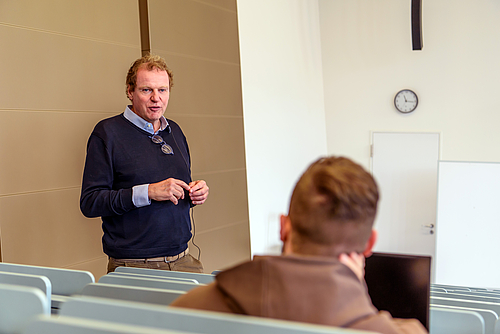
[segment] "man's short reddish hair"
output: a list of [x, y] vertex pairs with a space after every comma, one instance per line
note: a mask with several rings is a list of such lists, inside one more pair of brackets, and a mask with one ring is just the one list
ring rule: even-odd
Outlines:
[[136, 86], [137, 78], [137, 73], [140, 68], [145, 68], [149, 71], [156, 69], [162, 71], [166, 71], [168, 75], [169, 79], [169, 89], [173, 88], [173, 73], [168, 67], [164, 59], [157, 55], [148, 54], [136, 60], [131, 66], [127, 74], [126, 81], [126, 87], [127, 97], [129, 97], [128, 94], [129, 91], [134, 91]]

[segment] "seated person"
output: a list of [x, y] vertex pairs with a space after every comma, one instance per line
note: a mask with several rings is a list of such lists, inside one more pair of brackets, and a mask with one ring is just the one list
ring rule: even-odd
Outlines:
[[182, 307], [258, 316], [386, 333], [428, 333], [416, 319], [395, 319], [385, 311], [380, 312], [373, 306], [364, 281], [364, 258], [369, 255], [378, 235], [373, 228], [379, 196], [374, 178], [359, 165], [346, 158], [337, 157], [319, 159], [309, 167], [296, 184], [291, 198], [288, 216], [281, 216], [281, 239], [283, 243], [283, 256], [257, 256], [252, 260], [219, 273], [214, 283], [194, 289], [177, 299], [172, 305]]

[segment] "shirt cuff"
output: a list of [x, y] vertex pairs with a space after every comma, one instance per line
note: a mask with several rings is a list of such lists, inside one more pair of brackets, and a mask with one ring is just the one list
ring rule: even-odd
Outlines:
[[133, 203], [137, 208], [149, 205], [151, 204], [151, 201], [148, 196], [148, 190], [149, 184], [143, 184], [145, 185], [140, 185], [132, 187], [132, 199]]

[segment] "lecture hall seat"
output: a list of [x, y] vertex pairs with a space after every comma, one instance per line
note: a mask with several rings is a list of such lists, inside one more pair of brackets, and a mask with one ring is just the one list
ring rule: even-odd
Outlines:
[[58, 309], [61, 303], [65, 301], [67, 297], [80, 292], [85, 285], [96, 282], [91, 272], [86, 271], [37, 266], [17, 264], [7, 263], [0, 263], [0, 271], [17, 273], [38, 275], [47, 277], [50, 281], [52, 286], [52, 292], [51, 301], [53, 309]]
[[151, 326], [158, 328], [204, 334], [238, 333], [239, 334], [359, 334], [367, 334], [372, 332], [354, 330], [296, 322], [249, 316], [170, 307], [164, 307], [150, 304], [138, 303], [92, 297], [73, 298], [62, 305], [59, 315], [106, 321], [114, 321], [119, 323], [143, 326]]
[[208, 284], [214, 281], [215, 276], [211, 274], [197, 273], [183, 272], [162, 270], [148, 269], [144, 268], [126, 267], [118, 267], [114, 272], [132, 273], [148, 275], [154, 276], [175, 277], [193, 279], [202, 284]]
[[109, 273], [106, 275], [117, 276], [127, 277], [146, 278], [158, 279], [167, 280], [171, 280], [185, 282], [197, 284], [201, 284], [196, 280], [191, 278], [175, 277], [171, 277], [155, 275], [142, 274], [138, 273], [120, 272], [115, 272], [117, 271]]
[[480, 314], [474, 311], [453, 309], [448, 309], [436, 307], [432, 307], [430, 310], [430, 327], [429, 332], [432, 334], [485, 334], [485, 324], [483, 319]]
[[126, 286], [100, 283], [90, 283], [82, 289], [81, 296], [99, 297], [129, 301], [148, 303], [168, 306], [177, 298], [186, 293], [185, 291], [162, 289], [143, 287]]
[[91, 320], [82, 318], [58, 316], [59, 317], [38, 317], [29, 322], [24, 330], [19, 334], [140, 334], [184, 334], [181, 332], [154, 328], [150, 327], [138, 326], [128, 324], [126, 325], [112, 322]]
[[21, 333], [22, 330], [32, 317], [37, 316], [50, 317], [50, 309], [47, 302], [46, 297], [40, 289], [32, 287], [21, 286], [6, 284], [0, 284], [0, 333], [13, 334]]
[[474, 311], [481, 315], [484, 321], [485, 325], [485, 334], [500, 334], [496, 329], [498, 326], [498, 315], [494, 311], [485, 309], [460, 307], [438, 305], [430, 304], [431, 309], [435, 308], [446, 309], [455, 309], [469, 311]]
[[152, 278], [136, 277], [113, 275], [103, 275], [99, 280], [99, 283], [111, 284], [128, 286], [149, 287], [153, 288], [173, 290], [188, 291], [201, 285], [193, 283], [175, 280], [158, 279]]
[[52, 289], [50, 280], [45, 276], [26, 274], [15, 273], [5, 272], [0, 272], [0, 284], [4, 284], [17, 285], [31, 287], [40, 289], [43, 293], [49, 310], [51, 306], [51, 299]]

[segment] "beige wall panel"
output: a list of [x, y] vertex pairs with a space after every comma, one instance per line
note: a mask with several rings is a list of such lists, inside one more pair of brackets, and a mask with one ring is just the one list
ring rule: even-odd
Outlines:
[[246, 173], [243, 168], [242, 170], [228, 171], [198, 175], [193, 173], [193, 180], [202, 179], [206, 181], [210, 189], [210, 194], [207, 200], [204, 204], [194, 208], [194, 215], [197, 232], [202, 233], [214, 228], [218, 228], [248, 219], [248, 213], [246, 183]]
[[114, 115], [110, 113], [47, 112], [19, 112], [0, 111], [0, 174], [0, 195], [2, 195], [81, 186], [82, 176], [85, 158], [87, 141], [94, 126], [99, 120]]
[[[250, 253], [249, 232], [248, 221], [245, 221], [221, 228], [212, 230], [204, 233], [198, 233], [195, 237], [195, 242], [201, 249], [201, 260], [204, 266], [204, 272], [209, 273], [215, 270], [224, 269], [240, 262], [245, 261], [250, 259]], [[190, 245], [190, 252], [194, 257], [198, 257], [198, 251], [194, 246]]]
[[103, 256], [101, 241], [102, 233], [100, 219], [86, 219], [79, 211], [79, 202], [80, 188], [73, 189], [4, 197], [0, 197], [0, 207], [1, 217], [0, 224], [2, 240], [2, 249], [3, 261], [8, 262], [59, 267], [66, 267]]
[[[250, 255], [246, 177], [245, 168], [245, 153], [237, 18], [235, 0], [149, 0], [151, 43], [152, 52], [164, 57], [174, 73], [174, 86], [168, 108], [165, 115], [178, 123], [186, 135], [191, 151], [193, 179], [205, 179], [210, 187], [210, 196], [205, 204], [194, 209], [196, 229], [195, 243], [201, 246], [205, 273], [248, 259]], [[191, 246], [193, 256], [197, 256], [197, 249]]]
[[159, 0], [149, 0], [151, 44], [152, 49], [159, 50], [197, 57], [205, 58], [239, 64], [238, 30], [236, 13], [224, 10], [195, 1]]
[[[186, 117], [179, 115], [172, 115], [172, 119], [180, 125], [186, 135], [190, 149], [193, 173], [221, 171], [245, 168], [245, 149], [243, 131], [243, 118], [207, 117]], [[167, 109], [166, 116], [170, 117]]]
[[236, 13], [236, 0], [191, 0], [199, 3], [214, 6], [220, 8], [220, 9], [232, 11]]
[[140, 54], [140, 47], [133, 48], [52, 34], [0, 25], [0, 40], [2, 44], [0, 51], [0, 69], [2, 76], [0, 83], [0, 109], [58, 110], [77, 111], [88, 110], [111, 110], [121, 109], [127, 102], [125, 94], [125, 76], [130, 65]]
[[153, 50], [153, 52], [158, 54], [165, 58], [174, 75], [174, 84], [168, 106], [167, 114], [204, 115], [242, 116], [242, 102], [240, 68], [238, 64], [230, 64], [183, 57]]
[[87, 140], [94, 126], [99, 120], [122, 112], [128, 101], [125, 95], [125, 77], [130, 64], [141, 55], [139, 33], [138, 0], [0, 0], [0, 126], [0, 223], [2, 242], [2, 256], [4, 261], [89, 270], [97, 277], [105, 273], [106, 257], [102, 251], [101, 239], [102, 233], [100, 219], [85, 219], [79, 209], [80, 187]]
[[98, 258], [65, 267], [67, 269], [81, 270], [90, 271], [94, 275], [96, 282], [98, 281], [101, 276], [107, 274], [107, 269], [108, 257], [105, 255], [98, 257]]
[[137, 0], [48, 0], [1, 0], [0, 5], [0, 23], [33, 28], [48, 31], [110, 41], [132, 45], [140, 45], [138, 6]]

